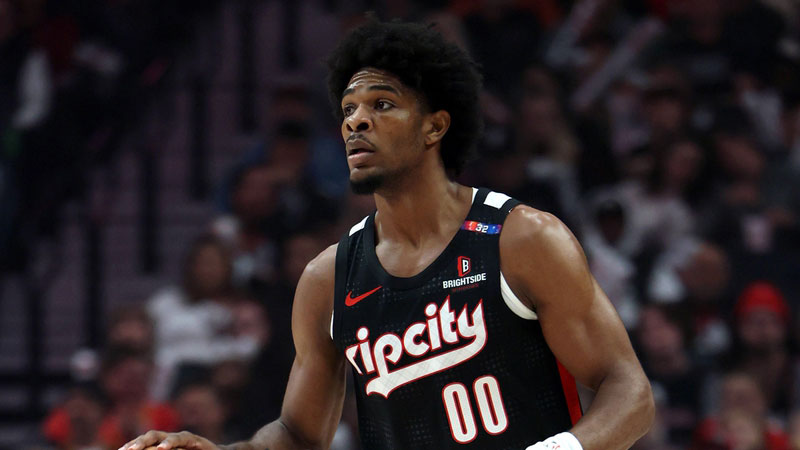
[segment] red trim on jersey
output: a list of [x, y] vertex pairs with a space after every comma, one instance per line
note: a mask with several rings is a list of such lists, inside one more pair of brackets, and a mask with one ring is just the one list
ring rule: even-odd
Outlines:
[[577, 390], [577, 386], [574, 378], [564, 366], [557, 359], [557, 364], [566, 401], [569, 412], [572, 425], [574, 426], [582, 416], [582, 410]]

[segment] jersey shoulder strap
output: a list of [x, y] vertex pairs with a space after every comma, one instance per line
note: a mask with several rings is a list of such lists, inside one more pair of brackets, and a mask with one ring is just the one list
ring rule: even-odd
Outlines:
[[335, 344], [339, 346], [338, 334], [339, 326], [341, 322], [343, 303], [346, 295], [347, 281], [350, 268], [350, 262], [362, 237], [365, 226], [369, 218], [374, 215], [374, 211], [349, 229], [349, 231], [343, 234], [337, 246], [335, 262], [335, 280], [333, 306], [333, 314], [331, 319], [330, 334]]
[[[521, 202], [505, 194], [493, 191], [486, 188], [474, 188], [473, 201], [473, 207], [470, 215], [463, 226], [472, 231], [480, 231], [468, 228], [471, 227], [477, 227], [484, 222], [498, 224], [502, 224], [509, 213], [517, 206], [521, 204]], [[489, 229], [489, 234], [499, 234], [499, 228], [495, 229]]]
[[[513, 198], [503, 193], [492, 191], [486, 188], [480, 188], [476, 196], [476, 200], [482, 198], [482, 202], [483, 206], [491, 210], [497, 211], [499, 214], [506, 215], [515, 207], [522, 203], [518, 200]], [[483, 190], [485, 193], [481, 195]]]

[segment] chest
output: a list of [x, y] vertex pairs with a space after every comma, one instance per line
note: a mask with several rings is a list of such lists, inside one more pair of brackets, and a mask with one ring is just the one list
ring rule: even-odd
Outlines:
[[441, 239], [437, 239], [421, 245], [415, 246], [383, 241], [376, 245], [375, 249], [375, 253], [381, 266], [385, 271], [393, 276], [404, 278], [412, 277], [420, 273], [430, 266], [445, 249], [449, 240]]

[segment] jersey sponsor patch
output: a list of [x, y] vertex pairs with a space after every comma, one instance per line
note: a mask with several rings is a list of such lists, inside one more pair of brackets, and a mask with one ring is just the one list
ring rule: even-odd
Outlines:
[[459, 256], [457, 260], [458, 270], [459, 277], [462, 277], [468, 274], [471, 270], [471, 261], [469, 257]]
[[486, 281], [486, 271], [478, 274], [466, 276], [454, 279], [442, 281], [442, 288], [445, 289], [456, 288], [464, 286], [474, 285], [482, 281]]
[[487, 224], [475, 221], [466, 220], [462, 225], [460, 229], [464, 230], [486, 234], [494, 235], [495, 234], [499, 234], [502, 228], [502, 224]]

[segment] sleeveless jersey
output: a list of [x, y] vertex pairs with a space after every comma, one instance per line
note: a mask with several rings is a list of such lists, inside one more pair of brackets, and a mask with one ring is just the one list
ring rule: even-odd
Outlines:
[[473, 189], [473, 203], [464, 224], [440, 255], [418, 275], [407, 278], [393, 277], [382, 268], [375, 251], [374, 213], [352, 228], [341, 240], [337, 249], [334, 309], [331, 336], [352, 367], [362, 445], [366, 449], [521, 449], [571, 427], [581, 414], [574, 379], [561, 367], [547, 345], [535, 314], [516, 298], [500, 273], [499, 238], [505, 217], [519, 202], [501, 193]]

